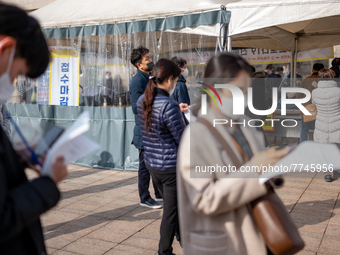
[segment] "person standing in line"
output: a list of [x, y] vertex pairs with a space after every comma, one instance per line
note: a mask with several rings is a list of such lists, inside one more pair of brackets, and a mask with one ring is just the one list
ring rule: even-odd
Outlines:
[[295, 85], [293, 81], [291, 85], [291, 80], [289, 79], [294, 79], [294, 77], [292, 77], [291, 73], [288, 74], [286, 78], [287, 78], [284, 84], [283, 83], [283, 87], [299, 87], [302, 81], [302, 76], [298, 73], [296, 72], [295, 76], [296, 82], [295, 80]]
[[[266, 87], [266, 91], [271, 94], [274, 87], [279, 87], [281, 83], [282, 79], [283, 69], [282, 67], [278, 67], [276, 68], [271, 64], [269, 64], [264, 72], [265, 72], [266, 77], [265, 81]], [[275, 74], [274, 72], [275, 70]]]
[[[47, 176], [41, 176], [31, 181], [28, 180], [24, 170], [26, 166], [23, 165], [6, 134], [2, 128], [0, 128], [0, 245], [0, 255], [40, 255], [47, 254], [44, 242], [43, 233], [40, 220], [41, 215], [56, 205], [60, 198], [60, 194], [57, 184], [65, 178], [67, 174], [67, 169], [62, 158], [58, 158], [52, 167], [54, 179]], [[5, 103], [11, 96], [15, 89], [13, 85], [14, 79], [20, 75], [36, 78], [44, 73], [50, 61], [50, 55], [47, 43], [42, 32], [39, 24], [34, 18], [30, 16], [23, 10], [14, 6], [0, 3], [0, 103]]]
[[266, 70], [265, 68], [264, 72], [266, 76], [266, 78], [269, 78], [273, 76], [274, 74], [274, 72], [275, 68], [273, 64], [269, 64], [266, 66]]
[[[312, 71], [312, 75], [305, 78], [301, 83], [300, 88], [302, 88], [307, 89], [311, 94], [314, 89], [316, 89], [318, 80], [318, 72], [325, 67], [322, 63], [314, 63]], [[302, 116], [301, 121], [300, 142], [300, 143], [308, 139], [308, 134], [309, 130], [314, 130], [315, 128], [315, 120], [313, 121], [308, 122], [304, 122]], [[301, 93], [297, 93], [297, 98], [303, 98], [306, 96], [305, 95]], [[309, 101], [303, 104], [305, 106], [309, 104], [312, 104], [312, 99], [309, 100]]]
[[283, 67], [280, 66], [276, 68], [276, 73], [275, 71], [276, 78], [282, 78], [283, 71], [284, 71]]
[[135, 124], [133, 138], [132, 143], [139, 151], [139, 158], [138, 181], [138, 187], [140, 199], [140, 206], [146, 207], [154, 209], [159, 209], [163, 207], [156, 201], [163, 201], [163, 200], [154, 182], [153, 183], [154, 188], [155, 192], [155, 201], [150, 195], [149, 190], [150, 178], [150, 174], [148, 170], [145, 165], [144, 156], [145, 151], [144, 150], [142, 136], [138, 118], [137, 109], [137, 102], [140, 97], [144, 92], [148, 83], [149, 79], [149, 75], [153, 68], [154, 64], [150, 56], [148, 48], [140, 47], [132, 51], [130, 60], [132, 65], [134, 65], [137, 69], [137, 73], [132, 79], [129, 88], [130, 99], [132, 107], [132, 110], [135, 116]]
[[181, 103], [180, 105], [175, 101], [169, 97], [170, 93], [174, 88], [181, 71], [171, 60], [164, 59], [160, 59], [156, 64], [153, 70], [145, 92], [138, 101], [137, 106], [138, 113], [145, 151], [144, 160], [145, 158], [145, 164], [164, 199], [164, 207], [162, 220], [160, 230], [160, 237], [158, 255], [172, 255], [172, 246], [174, 235], [179, 241], [179, 229], [177, 203], [176, 176], [177, 152], [181, 137], [185, 127], [181, 112], [186, 110], [187, 104]]
[[[265, 74], [262, 70], [261, 72], [256, 72], [251, 74], [252, 79], [253, 96], [252, 100], [253, 104], [253, 107], [258, 110], [264, 110], [269, 109], [266, 107], [265, 86]], [[250, 112], [249, 108], [247, 107], [245, 111], [245, 115], [246, 115], [252, 119], [258, 119], [263, 121], [264, 122], [265, 121], [267, 117], [262, 115], [262, 116], [257, 115]], [[256, 121], [256, 129], [261, 132], [264, 134], [265, 147], [269, 147], [269, 144], [262, 126], [261, 127], [262, 122], [258, 121], [257, 123]]]
[[[317, 87], [317, 88], [312, 91], [312, 104], [316, 107], [317, 111], [315, 125], [314, 137], [314, 141], [318, 143], [333, 143], [340, 144], [340, 88], [336, 86], [338, 82], [334, 81], [335, 74], [336, 75], [334, 71], [330, 69], [323, 69], [318, 72], [319, 81]], [[324, 173], [324, 178], [326, 182], [332, 182], [331, 172], [328, 171]]]
[[[181, 72], [176, 85], [170, 96], [170, 98], [174, 99], [179, 104], [183, 103], [189, 105], [190, 105], [190, 98], [187, 87], [185, 78], [187, 77], [189, 72], [186, 65], [187, 65], [187, 61], [184, 59], [180, 57], [173, 57], [171, 60], [180, 68]], [[182, 113], [184, 121], [188, 126], [189, 122], [185, 116], [184, 113]]]
[[[213, 254], [240, 255], [263, 255], [272, 254], [268, 250], [261, 234], [255, 222], [250, 206], [251, 202], [267, 193], [266, 184], [260, 184], [258, 179], [260, 172], [242, 172], [242, 168], [236, 169], [233, 155], [223, 150], [222, 139], [228, 144], [235, 155], [245, 168], [249, 166], [264, 166], [273, 165], [289, 152], [287, 149], [277, 150], [273, 148], [264, 151], [263, 135], [253, 127], [241, 125], [242, 119], [246, 121], [247, 117], [240, 115], [233, 115], [233, 102], [232, 93], [228, 88], [218, 90], [223, 104], [217, 105], [209, 98], [207, 102], [206, 114], [201, 114], [200, 110], [196, 109], [198, 113], [198, 121], [190, 124], [184, 131], [178, 151], [177, 177], [181, 241], [185, 255], [209, 255]], [[222, 53], [213, 57], [207, 64], [204, 77], [206, 83], [212, 86], [216, 84], [226, 84], [236, 86], [246, 95], [251, 82], [251, 75], [249, 65], [241, 56], [231, 53]], [[226, 120], [235, 120], [238, 124], [228, 125], [213, 125], [215, 119]], [[217, 138], [207, 126], [200, 121], [208, 122], [213, 129], [220, 133], [223, 138]], [[237, 171], [225, 169], [218, 171], [218, 166], [232, 166]]]
[[273, 82], [274, 84], [277, 80], [273, 78], [276, 78], [276, 76], [274, 72], [275, 70], [275, 68], [273, 64], [268, 64], [263, 72], [265, 73], [265, 91], [266, 101], [271, 102], [272, 100], [272, 94]]
[[190, 99], [186, 83], [186, 79], [185, 79], [188, 75], [189, 72], [187, 68], [187, 62], [185, 59], [176, 56], [171, 59], [181, 70], [181, 73], [179, 77], [176, 85], [173, 92], [170, 96], [173, 99], [179, 103], [177, 104], [184, 103], [190, 105]]
[[333, 65], [331, 66], [333, 67], [329, 68], [335, 72], [335, 78], [340, 78], [340, 58], [334, 58], [331, 64]]
[[275, 73], [273, 78], [277, 78], [274, 80], [272, 80], [272, 88], [275, 87], [279, 88], [280, 86], [281, 85], [283, 72], [284, 70], [282, 66], [278, 66], [276, 69]]

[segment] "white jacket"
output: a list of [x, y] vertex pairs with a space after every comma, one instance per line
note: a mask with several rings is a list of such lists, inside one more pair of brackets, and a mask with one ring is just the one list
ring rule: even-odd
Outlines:
[[316, 106], [317, 110], [314, 135], [314, 141], [321, 143], [340, 143], [340, 88], [337, 87], [337, 83], [334, 81], [319, 81], [317, 89], [312, 91], [312, 103]]

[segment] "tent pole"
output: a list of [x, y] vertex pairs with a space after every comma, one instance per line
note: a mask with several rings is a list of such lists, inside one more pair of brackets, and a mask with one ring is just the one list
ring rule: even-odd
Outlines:
[[232, 51], [232, 45], [231, 40], [231, 36], [228, 36], [228, 40], [227, 51], [230, 52]]
[[291, 51], [291, 56], [290, 71], [290, 78], [291, 76], [290, 81], [290, 87], [294, 86], [293, 85], [293, 75], [294, 69], [293, 64], [294, 66], [294, 60], [295, 56], [294, 55], [294, 51]]
[[297, 48], [298, 44], [298, 38], [296, 35], [295, 39], [295, 43], [294, 56], [294, 76], [293, 83], [295, 88], [296, 84], [296, 80], [297, 64], [297, 57], [298, 49], [297, 51], [298, 47]]

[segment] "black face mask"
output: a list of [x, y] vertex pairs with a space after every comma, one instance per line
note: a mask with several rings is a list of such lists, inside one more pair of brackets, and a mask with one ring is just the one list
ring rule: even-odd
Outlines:
[[146, 71], [147, 71], [151, 72], [154, 66], [154, 64], [152, 60], [151, 62], [147, 64], [147, 68], [148, 67]]

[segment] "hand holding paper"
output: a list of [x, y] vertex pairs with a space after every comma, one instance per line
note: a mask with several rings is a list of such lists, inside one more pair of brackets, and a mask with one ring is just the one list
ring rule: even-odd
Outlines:
[[196, 117], [191, 114], [191, 112], [190, 107], [191, 107], [197, 104], [193, 104], [189, 106], [189, 110], [185, 111], [184, 114], [189, 123], [192, 121], [194, 122], [196, 119]]
[[265, 172], [261, 175], [259, 181], [261, 185], [270, 179], [281, 175], [290, 172], [320, 172], [331, 171], [340, 169], [340, 151], [336, 145], [332, 144], [316, 143], [312, 141], [305, 141], [297, 146], [296, 149], [276, 163], [269, 171]]

